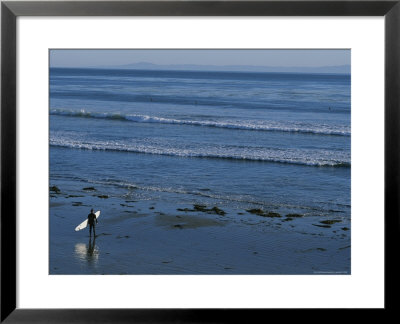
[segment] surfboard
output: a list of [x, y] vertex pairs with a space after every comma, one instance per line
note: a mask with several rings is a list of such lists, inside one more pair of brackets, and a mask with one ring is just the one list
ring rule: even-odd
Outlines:
[[[75, 228], [75, 231], [79, 231], [87, 227], [88, 223], [88, 219], [85, 220]], [[96, 213], [95, 211], [96, 219], [100, 216], [100, 211], [97, 211]]]

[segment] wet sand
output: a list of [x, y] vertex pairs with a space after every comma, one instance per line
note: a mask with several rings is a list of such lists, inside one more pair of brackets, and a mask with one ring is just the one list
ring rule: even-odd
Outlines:
[[[222, 209], [216, 206], [189, 205], [177, 206], [164, 201], [134, 201], [96, 190], [91, 191], [82, 189], [78, 190], [51, 192], [50, 203], [50, 274], [226, 274], [350, 274], [350, 226], [339, 217], [332, 219], [324, 219], [296, 214], [286, 215], [258, 210], [241, 210], [226, 208]], [[88, 228], [75, 233], [74, 228], [86, 218], [92, 207], [101, 212], [96, 230], [97, 238], [89, 237]]]

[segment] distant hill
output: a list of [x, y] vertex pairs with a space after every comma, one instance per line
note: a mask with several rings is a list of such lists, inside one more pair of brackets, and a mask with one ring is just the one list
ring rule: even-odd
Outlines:
[[279, 67], [263, 66], [241, 65], [227, 65], [223, 66], [209, 65], [182, 64], [178, 65], [161, 65], [145, 62], [141, 62], [139, 63], [135, 63], [123, 65], [109, 66], [97, 66], [93, 68], [122, 69], [151, 70], [171, 70], [178, 71], [182, 70], [191, 71], [216, 71], [235, 72], [233, 71], [242, 72], [272, 72], [295, 73], [317, 73], [321, 74], [325, 73], [334, 74], [351, 74], [351, 69], [350, 65], [331, 66], [313, 67]]

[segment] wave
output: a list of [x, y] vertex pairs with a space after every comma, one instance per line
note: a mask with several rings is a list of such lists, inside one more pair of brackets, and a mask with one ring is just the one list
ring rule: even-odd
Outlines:
[[[116, 141], [91, 141], [62, 137], [58, 137], [51, 134], [50, 139], [50, 145], [54, 146], [77, 149], [125, 152], [147, 154], [194, 158], [207, 158], [231, 160], [250, 161], [269, 162], [322, 167], [351, 167], [351, 164], [346, 153], [318, 150], [280, 150], [264, 148], [258, 149], [224, 146], [190, 148], [186, 147], [175, 147], [161, 143], [127, 143]], [[334, 156], [341, 153], [341, 156]]]
[[59, 109], [50, 109], [50, 115], [55, 115], [71, 117], [90, 118], [117, 120], [140, 123], [148, 123], [171, 124], [197, 126], [231, 129], [254, 131], [268, 131], [325, 135], [346, 136], [350, 136], [350, 132], [347, 126], [340, 127], [322, 124], [316, 125], [308, 125], [294, 122], [288, 125], [282, 123], [270, 121], [236, 121], [238, 120], [229, 121], [192, 120], [168, 118], [154, 116], [134, 114], [107, 113], [97, 112], [91, 112], [83, 110], [75, 111]]

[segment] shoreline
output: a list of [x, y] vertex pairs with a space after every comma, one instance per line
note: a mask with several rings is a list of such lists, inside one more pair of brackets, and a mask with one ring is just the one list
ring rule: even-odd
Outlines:
[[[98, 188], [80, 183], [80, 190], [67, 190], [55, 185], [50, 186], [50, 274], [266, 274], [350, 274], [350, 223], [339, 217], [319, 217], [303, 215], [295, 213], [282, 214], [257, 208], [241, 210], [227, 206], [170, 203], [159, 199], [139, 200], [104, 192]], [[89, 239], [88, 230], [74, 232], [75, 226], [84, 220], [91, 207], [101, 211], [94, 244], [93, 239]]]

